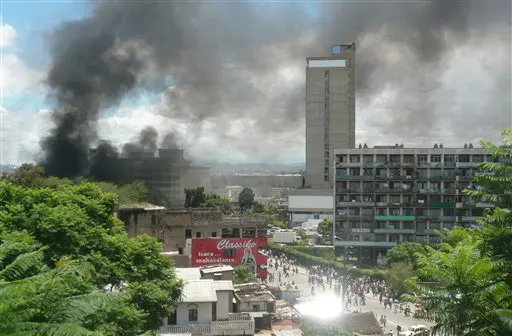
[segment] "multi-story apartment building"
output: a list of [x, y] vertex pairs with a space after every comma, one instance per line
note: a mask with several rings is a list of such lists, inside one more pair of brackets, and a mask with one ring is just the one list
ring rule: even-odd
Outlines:
[[333, 174], [332, 170], [333, 150], [340, 148], [355, 148], [355, 43], [350, 44], [336, 45], [331, 46], [331, 55], [327, 57], [308, 57], [306, 71], [306, 158], [305, 185], [314, 189], [333, 188]]
[[441, 241], [435, 230], [450, 229], [457, 225], [468, 227], [474, 224], [477, 217], [482, 216], [485, 208], [493, 205], [472, 202], [462, 191], [473, 187], [472, 178], [478, 173], [474, 166], [491, 159], [482, 148], [475, 148], [471, 145], [460, 148], [445, 148], [436, 145], [432, 148], [405, 148], [397, 145], [369, 148], [347, 149], [335, 149], [335, 206], [334, 245], [338, 255], [350, 255], [364, 261], [376, 261], [379, 254], [384, 255], [386, 250], [402, 242], [416, 242], [435, 245]]

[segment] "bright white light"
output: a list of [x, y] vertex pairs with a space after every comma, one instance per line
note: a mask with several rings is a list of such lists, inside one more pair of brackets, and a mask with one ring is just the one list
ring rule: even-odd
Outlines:
[[340, 299], [335, 297], [333, 294], [329, 296], [322, 296], [316, 297], [310, 301], [305, 302], [295, 305], [295, 309], [304, 316], [314, 317], [325, 320], [334, 318], [341, 315], [343, 311], [342, 303]]

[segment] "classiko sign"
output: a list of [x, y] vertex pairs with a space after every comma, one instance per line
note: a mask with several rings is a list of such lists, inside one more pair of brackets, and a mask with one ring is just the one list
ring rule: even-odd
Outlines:
[[258, 253], [259, 249], [267, 246], [267, 237], [259, 237], [257, 238], [193, 238], [191, 247], [192, 261], [192, 266], [197, 267], [221, 264], [234, 266], [233, 267], [242, 265], [247, 267], [260, 278], [267, 278], [267, 257]]

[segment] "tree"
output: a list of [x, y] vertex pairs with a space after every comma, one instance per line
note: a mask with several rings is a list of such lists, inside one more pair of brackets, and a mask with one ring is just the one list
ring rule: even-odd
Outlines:
[[399, 262], [397, 263], [392, 263], [389, 267], [384, 274], [384, 279], [386, 282], [397, 295], [402, 295], [405, 291], [405, 281], [415, 276], [412, 264], [403, 262]]
[[333, 244], [333, 223], [332, 219], [325, 219], [320, 222], [318, 226], [317, 231], [323, 238], [323, 242], [326, 243]]
[[255, 202], [253, 206], [252, 212], [255, 214], [266, 214], [267, 212], [264, 205], [262, 203], [256, 202]]
[[190, 189], [185, 189], [185, 207], [188, 208], [197, 208], [201, 207], [201, 205], [205, 203], [207, 198], [204, 192], [204, 187], [198, 187], [200, 188]]
[[45, 177], [45, 173], [43, 167], [36, 165], [32, 164], [24, 163], [11, 174], [6, 175], [6, 181], [20, 186], [27, 187], [35, 187], [40, 186], [41, 180]]
[[135, 204], [149, 201], [148, 200], [149, 194], [149, 189], [144, 182], [140, 181], [136, 181], [129, 183], [118, 185], [109, 182], [99, 181], [92, 181], [91, 183], [103, 191], [108, 193], [112, 193], [117, 195], [118, 199], [118, 203], [122, 205], [131, 204]]
[[239, 284], [255, 282], [256, 280], [255, 275], [251, 272], [249, 268], [244, 266], [238, 266], [234, 268], [234, 274], [233, 283], [235, 284]]
[[411, 242], [405, 242], [395, 246], [387, 251], [386, 255], [388, 264], [402, 263], [406, 263], [412, 265], [415, 269], [417, 265], [417, 253], [424, 254], [427, 252], [425, 245], [419, 243]]
[[224, 215], [231, 215], [234, 213], [233, 208], [231, 202], [228, 198], [219, 196], [220, 195], [213, 194], [209, 194], [206, 198], [205, 202], [201, 204], [201, 207], [219, 207], [221, 211], [222, 211]]
[[[110, 323], [96, 323], [96, 317], [103, 316], [119, 308], [137, 316], [137, 311], [128, 305], [125, 296], [114, 293], [109, 293], [96, 289], [91, 280], [94, 276], [92, 265], [85, 262], [62, 258], [51, 268], [44, 265], [44, 249], [25, 232], [14, 231], [10, 233], [2, 233], [0, 241], [0, 335], [114, 335]], [[131, 330], [138, 331], [135, 324]]]
[[252, 207], [254, 203], [254, 199], [255, 195], [252, 189], [247, 187], [246, 187], [240, 192], [238, 200], [240, 208], [242, 212]]
[[128, 334], [126, 328], [131, 330], [132, 326], [141, 325], [141, 331], [154, 330], [160, 327], [162, 320], [179, 299], [182, 284], [177, 280], [171, 263], [168, 258], [161, 254], [162, 246], [155, 238], [144, 236], [129, 239], [124, 229], [124, 224], [112, 216], [117, 200], [116, 195], [104, 192], [90, 183], [68, 186], [62, 186], [56, 190], [47, 188], [31, 189], [23, 188], [10, 184], [0, 183], [0, 230], [9, 232], [23, 230], [32, 235], [37, 243], [47, 247], [44, 251], [44, 259], [47, 267], [53, 268], [63, 257], [70, 257], [78, 262], [85, 262], [91, 264], [94, 270], [95, 276], [92, 280], [95, 287], [101, 291], [106, 285], [122, 288], [122, 294], [127, 297], [128, 303], [136, 309], [136, 314], [127, 313], [126, 309], [121, 308], [114, 314], [107, 314], [103, 317], [105, 324], [113, 324], [116, 333]]

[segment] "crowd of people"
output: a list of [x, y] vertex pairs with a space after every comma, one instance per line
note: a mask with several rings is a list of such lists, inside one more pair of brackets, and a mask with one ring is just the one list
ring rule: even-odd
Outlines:
[[[320, 295], [328, 290], [343, 299], [345, 312], [352, 312], [362, 311], [362, 306], [366, 305], [367, 297], [378, 298], [380, 304], [391, 311], [403, 313], [407, 317], [411, 316], [411, 308], [407, 302], [400, 302], [398, 295], [382, 280], [375, 280], [365, 276], [353, 276], [345, 274], [338, 270], [330, 266], [319, 265], [307, 266], [300, 265], [308, 279], [308, 283], [311, 287], [310, 296]], [[268, 251], [269, 260], [268, 265], [269, 269], [275, 269], [275, 272], [269, 272], [268, 282], [275, 283], [274, 274], [277, 274], [277, 283], [281, 286], [295, 285], [295, 282], [289, 280], [290, 276], [299, 272], [299, 264], [294, 258], [289, 256], [282, 252], [276, 252]], [[387, 328], [387, 316], [382, 314], [378, 320], [385, 331]]]

